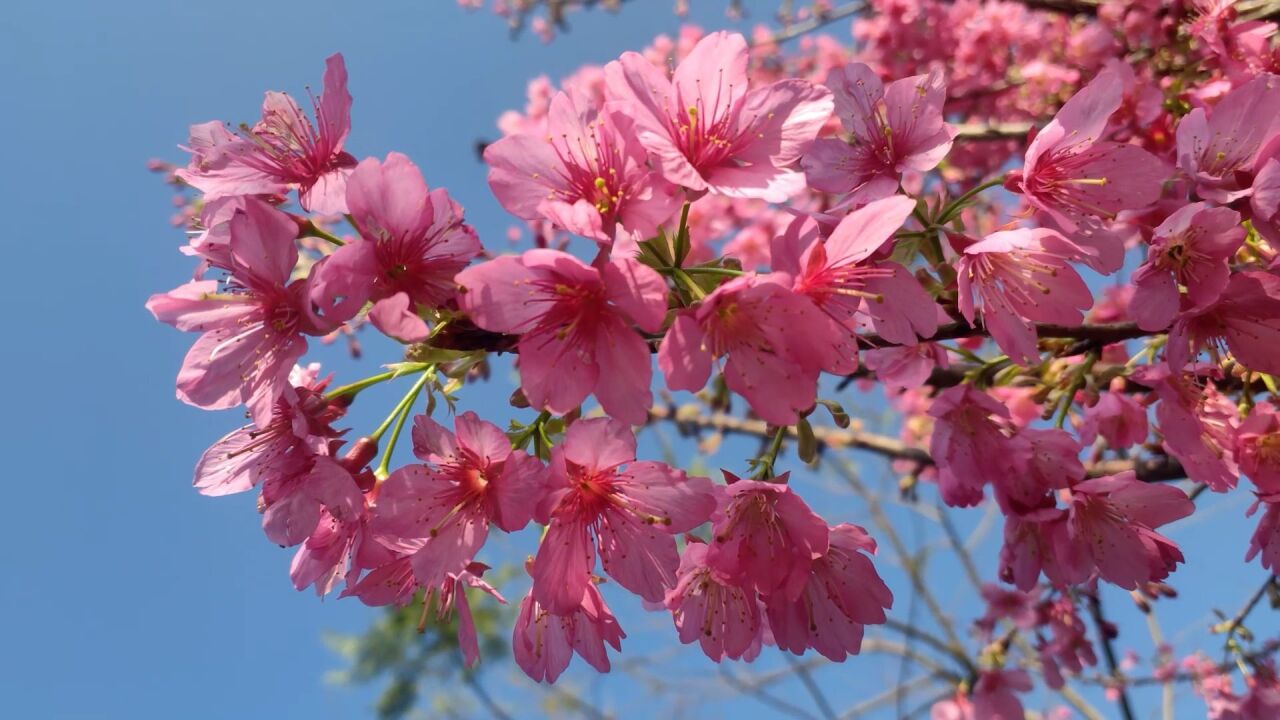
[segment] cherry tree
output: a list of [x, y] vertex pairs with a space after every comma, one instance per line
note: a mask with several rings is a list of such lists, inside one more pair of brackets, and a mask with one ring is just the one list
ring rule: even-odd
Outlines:
[[[482, 154], [494, 198], [517, 220], [515, 250], [472, 229], [464, 208], [404, 154], [359, 158], [343, 55], [329, 56], [309, 111], [285, 93], [268, 92], [256, 122], [192, 124], [184, 166], [157, 163], [183, 195], [194, 278], [146, 302], [156, 319], [195, 336], [176, 378], [178, 400], [208, 410], [243, 408], [248, 423], [214, 442], [196, 464], [194, 487], [205, 496], [256, 491], [266, 538], [296, 550], [288, 574], [296, 588], [394, 608], [451, 633], [464, 668], [505, 653], [534, 681], [553, 684], [574, 662], [610, 673], [631, 641], [612, 603], [621, 593], [670, 618], [669, 644], [697, 645], [709, 666], [785, 654], [856, 664], [882, 652], [925, 666], [935, 694], [920, 708], [936, 720], [1024, 717], [1030, 691], [1056, 692], [1062, 717], [1145, 717], [1133, 689], [1160, 685], [1164, 717], [1173, 716], [1173, 685], [1191, 686], [1209, 718], [1280, 718], [1275, 638], [1253, 634], [1248, 621], [1265, 598], [1280, 602], [1280, 353], [1280, 50], [1273, 2], [1189, 1], [872, 0], [847, 5], [782, 3], [777, 22], [746, 35], [691, 27], [560, 80], [532, 79], [525, 108], [504, 113]], [[1161, 637], [1156, 613], [1201, 572], [1169, 533], [1195, 515], [1206, 494], [1248, 495], [1247, 514], [1212, 521], [1255, 524], [1252, 540], [1223, 562], [1251, 563], [1258, 585], [1220, 590], [1234, 611], [1212, 626], [1204, 649], [1179, 656]], [[850, 460], [868, 454], [889, 459], [901, 503], [936, 503], [969, 592], [987, 611], [959, 628], [920, 560]], [[312, 351], [376, 333], [400, 347], [363, 378], [326, 376]], [[511, 24], [552, 40], [570, 10], [620, 2], [495, 2]], [[989, 565], [974, 561], [953, 522], [984, 507], [1002, 530], [1004, 543]], [[822, 467], [846, 483], [870, 527], [847, 522], [800, 475]], [[636, 436], [668, 427], [697, 442], [690, 458], [648, 456]], [[517, 368], [507, 409], [471, 399], [508, 355]], [[348, 411], [382, 385], [403, 389], [377, 424], [348, 423]], [[1147, 630], [1109, 621], [1103, 590], [1128, 598], [1149, 618]], [[1116, 649], [1130, 634], [1150, 631], [1158, 652], [1144, 671]], [[726, 435], [757, 439], [758, 451], [730, 460], [714, 451]], [[886, 431], [858, 411], [860, 395], [893, 409]], [[526, 535], [528, 558], [493, 549], [495, 535]], [[905, 571], [903, 585], [887, 581], [882, 543]], [[930, 627], [903, 614], [903, 597], [923, 601]], [[821, 713], [834, 716], [816, 685], [805, 681]], [[506, 713], [466, 675], [490, 713]], [[901, 634], [897, 646], [867, 631]]]

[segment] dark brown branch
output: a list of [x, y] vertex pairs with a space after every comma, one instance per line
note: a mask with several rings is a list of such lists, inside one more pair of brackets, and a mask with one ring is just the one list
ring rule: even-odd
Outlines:
[[1095, 624], [1109, 673], [1117, 682], [1118, 688], [1120, 709], [1125, 720], [1136, 720], [1121, 673], [1112, 640], [1111, 625], [1106, 620], [1103, 614], [1099, 595], [1095, 593], [1085, 595], [1090, 614]]
[[[815, 437], [823, 447], [833, 449], [853, 448], [870, 452], [894, 459], [910, 460], [922, 467], [933, 466], [934, 460], [926, 450], [911, 446], [893, 437], [856, 430], [814, 425], [812, 429]], [[690, 413], [672, 407], [654, 406], [650, 411], [650, 421], [672, 421], [686, 434], [693, 435], [702, 430], [764, 438], [773, 437], [769, 425], [762, 420], [734, 416], [726, 413], [701, 413], [694, 407]], [[1166, 456], [1147, 458], [1106, 460], [1088, 465], [1086, 469], [1089, 477], [1097, 477], [1129, 471], [1134, 471], [1138, 479], [1145, 482], [1159, 482], [1185, 478], [1186, 474], [1179, 462]], [[798, 438], [796, 427], [787, 427], [786, 432], [790, 438]]]
[[1034, 126], [1031, 122], [1008, 122], [1006, 123], [961, 123], [956, 126], [957, 134], [957, 139], [972, 141], [982, 141], [1016, 139], [1025, 139]]

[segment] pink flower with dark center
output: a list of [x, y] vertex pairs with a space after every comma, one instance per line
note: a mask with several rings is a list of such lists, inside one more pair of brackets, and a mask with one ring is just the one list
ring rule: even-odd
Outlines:
[[1280, 496], [1280, 417], [1274, 405], [1264, 401], [1250, 409], [1249, 414], [1238, 428], [1235, 438], [1235, 456], [1242, 472], [1251, 479], [1260, 494]]
[[1196, 507], [1180, 488], [1140, 482], [1131, 470], [1117, 475], [1095, 478], [1078, 483], [1071, 488], [1072, 501], [1068, 511], [1068, 538], [1076, 554], [1078, 578], [1082, 582], [1095, 569], [1101, 578], [1122, 588], [1132, 590], [1144, 583], [1159, 581], [1167, 577], [1184, 558], [1176, 544], [1154, 530], [1158, 527], [1191, 514]]
[[535, 682], [554, 683], [567, 667], [575, 652], [598, 672], [607, 673], [611, 669], [605, 643], [621, 652], [621, 642], [626, 636], [594, 584], [589, 582], [581, 586], [581, 594], [572, 607], [560, 614], [553, 614], [539, 604], [532, 592], [523, 599], [515, 625], [512, 642], [513, 653], [518, 666]]
[[696, 192], [708, 191], [733, 197], [756, 198], [780, 203], [804, 189], [804, 175], [790, 168], [808, 148], [830, 115], [833, 106], [830, 91], [799, 79], [782, 80], [762, 88], [748, 89], [748, 47], [742, 35], [719, 32], [702, 37], [691, 53], [678, 64], [671, 79], [641, 55], [630, 51], [605, 67], [607, 100], [626, 105], [621, 111], [634, 118], [637, 135], [667, 180]]
[[726, 472], [726, 478], [732, 482], [722, 494], [713, 518], [712, 539], [707, 554], [707, 564], [731, 584], [754, 590], [764, 597], [775, 596], [784, 601], [796, 600], [804, 591], [813, 561], [826, 553], [829, 546], [827, 525], [787, 484], [787, 474], [773, 478], [771, 482], [739, 479]]
[[634, 425], [644, 424], [652, 399], [650, 349], [633, 324], [650, 333], [660, 329], [667, 310], [667, 284], [655, 271], [629, 258], [616, 258], [597, 267], [588, 266], [565, 252], [535, 248], [517, 257], [503, 257], [463, 270], [455, 279], [463, 289], [459, 303], [477, 325], [489, 331], [519, 334], [518, 348], [522, 390], [534, 407], [562, 414], [575, 410], [593, 391], [607, 414]]
[[231, 276], [224, 281], [204, 280], [189, 282], [166, 294], [153, 295], [145, 305], [157, 319], [181, 330], [202, 333], [186, 356], [177, 380], [178, 399], [204, 409], [225, 409], [246, 403], [258, 427], [269, 426], [275, 401], [288, 389], [289, 372], [308, 347], [302, 333], [321, 334], [333, 328], [319, 326], [308, 301], [308, 281], [289, 282], [299, 255], [295, 242], [299, 227], [286, 215], [259, 202], [236, 212], [229, 222], [229, 257]]
[[1196, 183], [1195, 190], [1200, 197], [1218, 203], [1227, 203], [1250, 194], [1255, 166], [1264, 147], [1280, 130], [1280, 77], [1269, 73], [1262, 73], [1226, 94], [1214, 107], [1211, 115], [1202, 107], [1193, 108], [1179, 123], [1177, 129], [1177, 150], [1178, 166]]
[[1032, 205], [1052, 216], [1066, 231], [1073, 231], [1088, 218], [1113, 219], [1119, 211], [1143, 208], [1159, 199], [1164, 180], [1170, 175], [1163, 162], [1138, 146], [1105, 141], [1103, 137], [1110, 117], [1120, 107], [1124, 94], [1123, 79], [1115, 72], [1103, 72], [1066, 102], [1053, 119], [1032, 140], [1026, 153], [1023, 170], [1011, 172], [1005, 186], [1023, 194]]
[[790, 600], [783, 596], [770, 596], [765, 599], [770, 628], [778, 648], [800, 655], [810, 647], [833, 662], [843, 662], [848, 655], [860, 653], [864, 625], [883, 624], [886, 619], [885, 611], [893, 606], [893, 595], [876, 571], [867, 553], [874, 554], [877, 546], [863, 528], [849, 523], [830, 528], [828, 552], [813, 561], [809, 578], [798, 598]]
[[719, 663], [723, 658], [751, 660], [760, 652], [763, 626], [760, 601], [754, 589], [738, 587], [707, 564], [708, 545], [690, 540], [686, 545], [677, 573], [677, 585], [666, 594], [664, 603], [671, 612], [681, 642], [687, 644], [698, 641], [703, 652], [711, 659]]
[[454, 296], [454, 278], [482, 249], [474, 230], [463, 222], [463, 209], [442, 189], [429, 190], [417, 166], [401, 153], [390, 153], [384, 163], [372, 157], [361, 162], [349, 178], [346, 191], [347, 205], [361, 237], [339, 248], [315, 267], [312, 298], [333, 322], [349, 321], [369, 300], [375, 302], [369, 313], [369, 319], [381, 332], [407, 343], [424, 340], [430, 331], [419, 312], [438, 308]]
[[784, 275], [758, 276], [748, 275], [725, 282], [693, 308], [678, 313], [658, 349], [658, 364], [671, 390], [699, 391], [709, 379], [713, 358], [727, 357], [723, 371], [728, 389], [743, 396], [759, 416], [771, 423], [779, 425], [795, 424], [799, 412], [813, 406], [817, 391], [817, 379], [823, 369], [848, 372], [856, 367], [856, 356], [845, 340], [847, 333], [837, 331], [829, 318], [809, 298], [789, 289], [790, 279]]
[[1129, 312], [1141, 329], [1156, 331], [1166, 329], [1178, 313], [1180, 301], [1179, 285], [1185, 287], [1188, 310], [1206, 307], [1220, 297], [1229, 280], [1229, 262], [1243, 243], [1245, 236], [1239, 214], [1230, 209], [1210, 207], [1203, 203], [1195, 203], [1175, 211], [1155, 231], [1149, 248], [1147, 261], [1134, 272], [1131, 278], [1135, 288], [1129, 307]]
[[850, 142], [838, 139], [818, 139], [801, 161], [808, 184], [818, 190], [847, 197], [846, 202], [861, 205], [896, 193], [903, 171], [927, 172], [935, 168], [950, 150], [957, 129], [944, 121], [943, 108], [946, 97], [946, 85], [940, 72], [903, 78], [884, 86], [874, 70], [861, 62], [831, 70], [825, 84], [834, 94], [835, 112], [845, 130], [851, 134]]
[[1068, 261], [1082, 257], [1081, 249], [1053, 230], [1038, 228], [996, 232], [978, 241], [948, 232], [951, 245], [960, 255], [956, 263], [959, 309], [971, 326], [980, 307], [984, 326], [1007, 355], [1021, 365], [1032, 365], [1040, 362], [1034, 322], [1076, 326], [1083, 322], [1083, 311], [1092, 306], [1092, 293]]
[[995, 418], [1009, 418], [1009, 409], [968, 383], [941, 391], [929, 408], [928, 414], [935, 418], [930, 445], [930, 453], [937, 465], [939, 489], [943, 502], [950, 506], [972, 507], [982, 501], [984, 484], [996, 478], [1009, 475], [1014, 469], [1013, 445]]
[[1218, 300], [1201, 309], [1185, 311], [1177, 317], [1169, 333], [1167, 352], [1169, 364], [1176, 369], [1184, 368], [1207, 345], [1213, 353], [1229, 352], [1242, 365], [1251, 370], [1280, 376], [1280, 355], [1274, 351], [1280, 344], [1280, 278], [1267, 272], [1246, 271], [1232, 274]]
[[552, 99], [546, 129], [508, 136], [486, 147], [483, 159], [490, 166], [489, 184], [500, 203], [512, 214], [527, 220], [545, 219], [570, 232], [591, 239], [608, 248], [619, 231], [648, 238], [678, 210], [681, 200], [675, 187], [647, 168], [648, 153], [638, 139], [634, 120], [618, 108], [608, 107], [599, 112], [588, 103], [577, 101], [572, 94], [561, 92]]
[[262, 109], [262, 119], [251, 128], [244, 125], [238, 137], [216, 121], [192, 126], [188, 150], [193, 154], [190, 166], [175, 173], [180, 179], [203, 192], [206, 200], [235, 195], [282, 194], [296, 187], [303, 210], [325, 214], [345, 213], [347, 209], [345, 194], [346, 177], [357, 161], [342, 149], [350, 129], [351, 98], [347, 89], [347, 75], [342, 55], [336, 54], [327, 58], [321, 97], [313, 100], [316, 122], [314, 126], [290, 96], [277, 92], [267, 92]]
[[[879, 335], [890, 342], [908, 346], [933, 335], [937, 328], [937, 306], [905, 267], [877, 256], [914, 210], [915, 202], [904, 196], [894, 196], [873, 202], [841, 219], [825, 240], [818, 238], [817, 225], [814, 221], [797, 221], [788, 232], [798, 235], [793, 239], [785, 236], [775, 243], [779, 249], [774, 268], [795, 274], [794, 290], [807, 296], [843, 329], [847, 336], [844, 352], [856, 360], [856, 338], [853, 334], [859, 318], [868, 318]], [[835, 367], [831, 372], [850, 371]]]
[[371, 523], [373, 533], [398, 551], [409, 552], [416, 577], [423, 586], [439, 585], [447, 574], [459, 572], [472, 561], [487, 538], [490, 524], [510, 533], [520, 530], [528, 523], [535, 505], [545, 491], [545, 465], [522, 451], [512, 449], [510, 440], [497, 426], [481, 420], [474, 412], [465, 412], [455, 419], [456, 436], [424, 414], [415, 418], [413, 430], [414, 452], [426, 465], [409, 465], [393, 472], [380, 488]]
[[540, 606], [554, 613], [569, 613], [582, 602], [583, 589], [589, 584], [598, 547], [604, 571], [625, 588], [651, 602], [662, 602], [668, 590], [676, 586], [675, 574], [679, 564], [674, 535], [691, 530], [709, 519], [717, 502], [709, 479], [689, 476], [660, 462], [636, 462], [636, 440], [629, 428], [610, 417], [575, 421], [568, 429], [564, 442], [552, 450], [548, 491], [535, 510], [534, 518], [548, 527], [533, 563], [533, 596]]

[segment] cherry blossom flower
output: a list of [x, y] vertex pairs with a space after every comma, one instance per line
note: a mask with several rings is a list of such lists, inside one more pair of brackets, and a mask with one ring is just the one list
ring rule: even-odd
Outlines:
[[[937, 306], [910, 272], [900, 264], [876, 257], [914, 210], [916, 202], [904, 196], [894, 196], [873, 202], [841, 219], [825, 240], [818, 239], [814, 222], [793, 223], [794, 239], [784, 238], [778, 248], [790, 246], [775, 259], [775, 269], [786, 270], [795, 274], [794, 290], [807, 296], [845, 330], [847, 344], [839, 351], [856, 359], [856, 339], [853, 335], [857, 317], [868, 317], [877, 333], [888, 342], [910, 345], [933, 335], [937, 328]], [[832, 372], [849, 371], [843, 368], [830, 368]]]
[[1237, 361], [1251, 370], [1280, 375], [1280, 356], [1274, 351], [1280, 344], [1280, 278], [1267, 272], [1244, 271], [1232, 274], [1218, 300], [1203, 308], [1185, 311], [1178, 316], [1169, 333], [1167, 352], [1169, 364], [1174, 368], [1184, 368], [1207, 344], [1214, 350], [1227, 349]]
[[675, 574], [679, 564], [674, 535], [688, 531], [708, 520], [715, 507], [715, 496], [708, 478], [693, 477], [659, 462], [636, 462], [636, 440], [630, 429], [610, 417], [575, 421], [569, 428], [563, 443], [553, 448], [546, 494], [536, 508], [534, 518], [548, 527], [533, 563], [534, 599], [550, 612], [565, 614], [578, 605], [593, 569], [598, 548], [604, 570], [623, 587], [651, 602], [660, 602], [676, 583]]
[[465, 412], [455, 418], [456, 435], [423, 414], [415, 418], [413, 429], [414, 452], [426, 465], [411, 465], [398, 469], [388, 477], [380, 489], [371, 525], [374, 533], [399, 550], [409, 552], [415, 574], [422, 585], [437, 585], [449, 574], [459, 572], [471, 562], [487, 538], [491, 524], [507, 532], [519, 531], [528, 523], [534, 506], [544, 493], [545, 465], [521, 451], [512, 449], [510, 440], [498, 427], [479, 418], [474, 412]]
[[1243, 242], [1245, 235], [1238, 213], [1226, 208], [1210, 207], [1203, 203], [1193, 203], [1174, 212], [1155, 230], [1146, 262], [1133, 273], [1132, 279], [1135, 289], [1128, 310], [1141, 329], [1156, 332], [1167, 328], [1178, 312], [1180, 296], [1179, 286], [1186, 287], [1189, 310], [1206, 307], [1220, 297], [1229, 279], [1229, 262]]
[[1202, 198], [1219, 203], [1227, 203], [1249, 194], [1251, 187], [1250, 175], [1265, 144], [1280, 131], [1280, 76], [1262, 73], [1227, 94], [1214, 106], [1211, 114], [1201, 107], [1193, 108], [1179, 123], [1177, 129], [1177, 155], [1179, 168], [1194, 180], [1196, 193]]
[[1280, 418], [1273, 404], [1265, 402], [1254, 406], [1238, 428], [1235, 438], [1235, 456], [1242, 472], [1252, 480], [1259, 493], [1266, 495], [1280, 495]]
[[709, 191], [734, 197], [760, 198], [772, 202], [783, 202], [804, 188], [803, 175], [789, 168], [808, 148], [832, 112], [831, 92], [802, 80], [782, 80], [765, 87], [750, 88], [747, 74], [748, 48], [742, 35], [719, 32], [706, 35], [677, 67], [670, 79], [642, 56], [630, 51], [605, 67], [607, 100], [626, 104], [625, 112], [635, 120], [637, 134], [668, 181], [696, 192]]
[[463, 289], [460, 304], [476, 324], [487, 330], [519, 334], [521, 386], [532, 406], [564, 415], [577, 407], [593, 392], [607, 413], [630, 424], [643, 424], [652, 401], [650, 351], [643, 337], [631, 325], [652, 333], [660, 328], [665, 315], [667, 285], [658, 273], [628, 258], [614, 258], [597, 269], [561, 251], [534, 249], [519, 257], [503, 257], [463, 270], [455, 279]]
[[531, 591], [522, 601], [513, 634], [512, 645], [517, 664], [533, 681], [554, 683], [567, 667], [575, 652], [600, 673], [610, 672], [606, 644], [621, 652], [621, 642], [626, 636], [593, 583], [580, 585], [582, 593], [572, 608], [561, 614], [553, 614], [540, 605]]
[[563, 91], [552, 98], [546, 128], [506, 137], [486, 147], [483, 157], [490, 167], [489, 184], [501, 204], [510, 212], [526, 220], [545, 219], [570, 232], [591, 239], [608, 248], [618, 231], [649, 237], [679, 209], [680, 200], [675, 187], [647, 168], [648, 153], [638, 139], [634, 120], [618, 108], [607, 107], [601, 111]]
[[1191, 514], [1195, 506], [1180, 488], [1140, 482], [1131, 470], [1120, 474], [1091, 479], [1075, 484], [1071, 489], [1072, 502], [1068, 512], [1068, 537], [1078, 562], [1077, 571], [1086, 574], [1095, 569], [1101, 578], [1122, 588], [1131, 590], [1143, 583], [1164, 580], [1184, 558], [1177, 545], [1154, 529]]
[[1083, 322], [1083, 311], [1092, 306], [1092, 293], [1068, 262], [1081, 256], [1081, 250], [1054, 230], [1037, 228], [996, 232], [978, 241], [953, 233], [947, 234], [952, 246], [960, 256], [956, 263], [960, 311], [972, 326], [980, 308], [984, 327], [1008, 356], [1019, 364], [1032, 365], [1039, 362], [1034, 322], [1076, 326]]
[[779, 648], [800, 655], [809, 647], [835, 662], [841, 662], [850, 654], [857, 654], [861, 648], [864, 625], [885, 623], [885, 611], [893, 606], [893, 595], [878, 574], [866, 553], [874, 553], [877, 546], [863, 528], [849, 523], [830, 528], [828, 549], [822, 556], [813, 560], [809, 578], [798, 598], [791, 600], [784, 595], [772, 595], [765, 598], [770, 629]]
[[677, 585], [666, 594], [664, 604], [671, 612], [681, 642], [687, 644], [697, 641], [706, 656], [718, 663], [724, 658], [752, 660], [760, 652], [763, 624], [760, 600], [754, 590], [737, 586], [707, 563], [708, 545], [690, 540], [686, 545], [677, 573]]
[[401, 153], [390, 153], [384, 163], [372, 157], [361, 162], [348, 178], [346, 195], [351, 214], [361, 237], [339, 248], [315, 268], [312, 298], [333, 321], [349, 321], [369, 300], [374, 303], [367, 316], [380, 331], [404, 342], [424, 341], [429, 331], [419, 312], [439, 307], [454, 296], [453, 277], [482, 251], [474, 230], [463, 222], [463, 211], [443, 189], [429, 190], [417, 166]]
[[1030, 142], [1022, 170], [1011, 172], [1006, 186], [1024, 194], [1032, 205], [1050, 215], [1067, 231], [1073, 231], [1088, 218], [1112, 220], [1120, 211], [1142, 208], [1158, 200], [1168, 173], [1163, 162], [1138, 146], [1102, 140], [1109, 118], [1120, 107], [1123, 97], [1123, 79], [1114, 72], [1103, 72], [1068, 100], [1057, 114]]
[[309, 305], [307, 281], [289, 281], [299, 255], [294, 240], [299, 229], [289, 217], [261, 203], [238, 210], [229, 222], [231, 275], [226, 281], [194, 280], [168, 293], [151, 296], [146, 306], [157, 319], [185, 331], [202, 333], [186, 356], [177, 381], [178, 397], [185, 402], [206, 409], [222, 409], [247, 404], [258, 427], [268, 427], [275, 402], [287, 389], [289, 372], [308, 347], [302, 333], [319, 334], [328, 329], [318, 325]]
[[755, 412], [768, 422], [780, 425], [795, 424], [798, 412], [809, 409], [815, 401], [818, 376], [823, 368], [850, 371], [856, 366], [839, 332], [834, 331], [832, 320], [807, 298], [784, 285], [786, 275], [738, 277], [722, 284], [694, 308], [678, 313], [658, 349], [658, 364], [670, 389], [696, 391], [705, 385], [711, 373], [712, 359], [727, 356], [723, 371], [727, 387], [746, 398]]
[[1195, 375], [1172, 370], [1166, 365], [1140, 367], [1129, 378], [1154, 389], [1159, 401], [1155, 407], [1155, 418], [1163, 440], [1162, 447], [1171, 456], [1177, 459], [1191, 480], [1207, 484], [1215, 492], [1224, 492], [1236, 486], [1239, 473], [1233, 454], [1238, 416], [1234, 405], [1209, 385], [1200, 388]]
[[946, 96], [946, 85], [940, 72], [903, 78], [884, 86], [874, 70], [861, 62], [830, 71], [825, 84], [834, 94], [836, 116], [851, 137], [849, 142], [837, 139], [818, 139], [802, 161], [808, 184], [818, 190], [845, 196], [848, 203], [862, 204], [892, 195], [896, 192], [903, 172], [909, 170], [924, 172], [934, 169], [950, 150], [957, 129], [944, 121], [943, 106]]
[[238, 137], [217, 121], [192, 126], [189, 147], [192, 157], [190, 166], [177, 172], [179, 178], [202, 192], [207, 200], [236, 195], [278, 195], [297, 187], [301, 208], [319, 213], [344, 213], [347, 208], [345, 194], [346, 178], [357, 161], [342, 149], [350, 129], [351, 97], [347, 89], [347, 74], [342, 54], [327, 57], [321, 97], [313, 100], [316, 122], [314, 126], [291, 97], [281, 92], [268, 92], [263, 104], [261, 120], [251, 128], [245, 127]]
[[929, 452], [937, 465], [939, 488], [943, 502], [951, 506], [973, 506], [982, 501], [984, 484], [996, 477], [1008, 475], [1014, 466], [1010, 443], [995, 418], [1009, 418], [1009, 411], [1005, 406], [971, 385], [965, 384], [946, 389], [938, 395], [927, 413], [935, 419]]
[[707, 554], [707, 564], [733, 585], [751, 589], [766, 597], [777, 595], [783, 601], [797, 600], [804, 591], [813, 561], [826, 553], [829, 545], [827, 526], [787, 484], [787, 475], [782, 475], [769, 482], [741, 479], [725, 474], [732, 481], [723, 494], [713, 516], [712, 538]]
[[1112, 448], [1127, 448], [1140, 444], [1146, 440], [1149, 430], [1146, 410], [1132, 397], [1122, 392], [1103, 392], [1095, 404], [1085, 408], [1079, 430], [1081, 442], [1088, 445], [1100, 435]]

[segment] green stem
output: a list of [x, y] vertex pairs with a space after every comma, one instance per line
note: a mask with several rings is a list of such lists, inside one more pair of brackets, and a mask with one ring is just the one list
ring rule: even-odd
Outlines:
[[513, 448], [518, 449], [522, 449], [544, 423], [551, 418], [551, 412], [543, 410], [536, 419], [522, 430], [511, 442]]
[[679, 224], [675, 239], [674, 248], [674, 264], [677, 268], [681, 265], [687, 256], [690, 249], [688, 226], [688, 217], [690, 210], [691, 203], [685, 202], [682, 207]]
[[758, 466], [755, 479], [760, 480], [765, 480], [774, 477], [774, 464], [782, 446], [783, 440], [787, 430], [787, 426], [783, 426], [776, 429], [769, 447], [765, 454], [758, 459]]
[[1059, 429], [1063, 428], [1068, 417], [1076, 393], [1085, 386], [1085, 379], [1100, 356], [1096, 351], [1090, 351], [1076, 370], [1062, 398], [1054, 426]]
[[673, 275], [676, 279], [690, 294], [693, 300], [701, 300], [706, 297], [706, 293], [683, 268], [672, 268]]
[[318, 226], [312, 220], [303, 230], [304, 236], [314, 236], [325, 240], [337, 246], [342, 246], [346, 243], [338, 237], [324, 230]]
[[1003, 178], [996, 178], [984, 182], [966, 192], [950, 203], [945, 207], [935, 223], [938, 226], [944, 226], [957, 214], [962, 210], [965, 202], [966, 202], [985, 190], [1003, 184]]
[[427, 382], [435, 376], [433, 372], [425, 372], [414, 385], [392, 414], [371, 437], [376, 441], [387, 428], [388, 423], [394, 418], [395, 423], [381, 460], [374, 473], [376, 478], [385, 478], [388, 473], [390, 461], [404, 425], [410, 413], [414, 402]]
[[338, 387], [324, 395], [327, 401], [344, 395], [355, 394], [369, 387], [404, 375], [422, 371], [431, 365], [427, 363], [409, 363], [407, 371], [404, 366], [397, 370], [389, 371], [368, 377], [353, 383]]
[[731, 268], [715, 267], [690, 267], [688, 268], [683, 268], [682, 271], [691, 275], [695, 275], [699, 274], [706, 275], [713, 275], [737, 277], [747, 274], [743, 271], [737, 270]]

